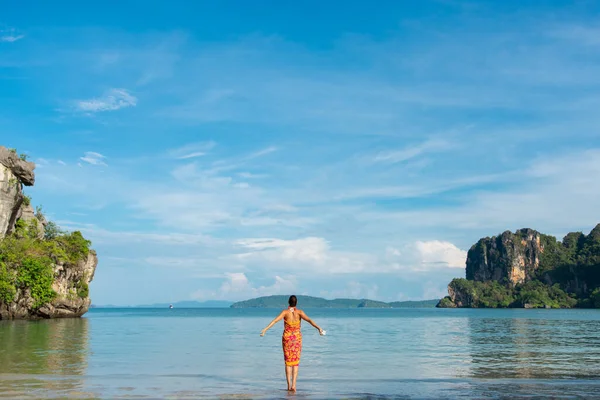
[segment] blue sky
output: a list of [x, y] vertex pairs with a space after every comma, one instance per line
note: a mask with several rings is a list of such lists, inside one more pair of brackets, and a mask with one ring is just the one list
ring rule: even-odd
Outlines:
[[528, 226], [560, 237], [571, 230], [589, 231], [600, 219], [600, 113], [600, 4], [593, 2], [538, 1], [498, 2], [440, 0], [436, 1], [324, 2], [261, 1], [171, 2], [128, 1], [4, 3], [0, 17], [0, 143], [27, 153], [37, 164], [37, 185], [26, 190], [51, 218], [65, 228], [81, 230], [93, 243], [101, 258], [91, 290], [94, 304], [135, 304], [193, 299], [243, 299], [260, 295], [296, 293], [330, 297], [367, 297], [384, 300], [422, 299], [442, 296], [450, 279], [463, 276], [466, 251], [478, 238]]

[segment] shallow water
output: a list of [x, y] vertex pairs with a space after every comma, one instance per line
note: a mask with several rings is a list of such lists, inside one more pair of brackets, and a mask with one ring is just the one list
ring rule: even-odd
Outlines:
[[258, 333], [276, 314], [276, 310], [238, 309], [93, 309], [82, 319], [23, 322], [0, 321], [0, 398], [152, 398], [319, 399], [342, 398], [350, 399], [531, 398], [600, 398], [600, 310], [496, 310], [400, 309], [306, 310], [328, 333], [323, 336], [307, 324], [303, 325], [304, 345], [296, 395], [286, 393], [281, 344], [281, 322], [261, 338]]

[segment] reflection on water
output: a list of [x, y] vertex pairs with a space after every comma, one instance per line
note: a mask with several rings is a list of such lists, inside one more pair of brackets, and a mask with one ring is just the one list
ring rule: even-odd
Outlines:
[[539, 379], [587, 379], [600, 377], [600, 320], [563, 320], [519, 318], [469, 318], [469, 345], [473, 376], [479, 378], [516, 378]]
[[83, 377], [86, 373], [88, 354], [88, 319], [57, 319], [31, 322], [27, 321], [0, 321], [0, 397], [14, 398], [19, 397], [40, 398], [45, 393], [50, 392], [58, 394], [62, 393], [86, 398], [86, 394], [81, 391], [83, 387]]

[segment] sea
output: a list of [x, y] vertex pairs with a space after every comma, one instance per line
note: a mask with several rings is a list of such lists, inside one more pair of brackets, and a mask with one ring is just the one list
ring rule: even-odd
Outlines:
[[282, 323], [276, 324], [263, 338], [258, 334], [278, 313], [272, 309], [129, 309], [91, 309], [83, 318], [39, 321], [0, 321], [0, 398], [20, 399], [397, 399], [600, 399], [600, 310], [442, 309], [306, 309], [307, 314], [327, 331], [325, 337], [303, 322], [303, 349], [296, 393], [287, 393], [281, 346]]

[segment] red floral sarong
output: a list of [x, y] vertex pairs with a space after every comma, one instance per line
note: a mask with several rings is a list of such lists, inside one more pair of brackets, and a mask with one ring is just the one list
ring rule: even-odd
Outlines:
[[284, 321], [284, 330], [282, 340], [284, 359], [286, 366], [295, 366], [299, 365], [302, 347], [302, 336], [300, 328], [300, 321], [289, 323]]

